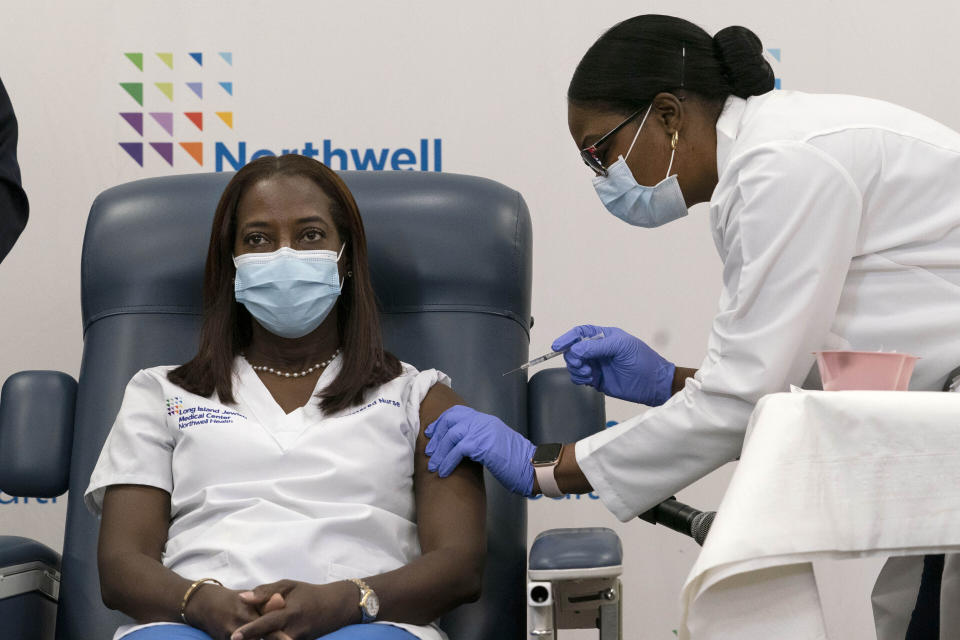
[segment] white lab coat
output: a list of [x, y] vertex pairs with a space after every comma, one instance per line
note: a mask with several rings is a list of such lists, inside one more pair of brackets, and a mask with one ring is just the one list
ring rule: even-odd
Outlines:
[[[141, 484], [160, 488], [171, 494], [171, 521], [162, 563], [189, 580], [212, 576], [231, 589], [245, 589], [282, 579], [320, 583], [379, 574], [401, 567], [420, 555], [413, 488], [414, 445], [420, 428], [419, 405], [430, 388], [438, 382], [450, 385], [449, 378], [434, 369], [421, 372], [404, 363], [402, 375], [367, 393], [364, 404], [332, 415], [323, 415], [317, 399], [286, 415], [245, 359], [235, 359], [234, 405], [192, 394], [166, 379], [170, 367], [156, 367], [138, 372], [128, 384], [120, 410], [94, 470], [84, 499], [89, 510], [99, 517], [105, 487], [116, 484]], [[424, 640], [440, 640], [446, 637], [437, 627], [396, 624]], [[317, 392], [333, 380], [342, 363], [339, 357], [323, 372], [316, 386]], [[138, 627], [126, 626], [117, 630], [116, 639]]]
[[723, 264], [723, 288], [704, 360], [696, 376], [664, 405], [576, 443], [577, 462], [606, 506], [623, 522], [633, 517], [739, 455], [749, 416], [761, 396], [804, 384], [814, 364], [814, 350], [830, 348], [900, 351], [920, 356], [910, 388], [939, 391], [951, 369], [960, 365], [960, 134], [932, 120], [892, 104], [857, 97], [777, 91], [745, 100], [730, 96], [716, 125], [718, 182], [710, 202], [710, 227]]

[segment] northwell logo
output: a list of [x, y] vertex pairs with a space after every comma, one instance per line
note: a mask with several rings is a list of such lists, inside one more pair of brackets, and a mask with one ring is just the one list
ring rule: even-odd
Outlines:
[[771, 61], [771, 66], [773, 67], [775, 75], [775, 89], [781, 89], [782, 87], [781, 79], [779, 76], [779, 64], [781, 61], [781, 48], [769, 48], [765, 50], [769, 56], [768, 61]]
[[286, 148], [276, 151], [264, 148], [253, 151], [248, 157], [247, 142], [241, 140], [232, 151], [224, 142], [216, 142], [215, 147], [215, 170], [219, 172], [228, 169], [237, 170], [248, 162], [267, 155], [273, 156], [294, 153], [316, 158], [334, 170], [387, 170], [418, 169], [422, 171], [433, 171], [440, 172], [442, 168], [442, 139], [436, 138], [431, 141], [427, 139], [420, 139], [418, 149], [419, 153], [412, 148], [401, 147], [396, 149], [384, 148], [377, 149], [371, 148], [336, 148], [330, 139], [325, 139], [317, 146], [308, 141], [303, 143], [302, 148]]
[[336, 170], [413, 170], [442, 171], [442, 138], [418, 138], [410, 147], [349, 147], [325, 138], [291, 146], [253, 146], [247, 140], [235, 140], [235, 84], [233, 78], [234, 52], [188, 52], [176, 54], [172, 52], [124, 52], [126, 73], [119, 83], [118, 99], [124, 103], [117, 115], [120, 119], [118, 145], [129, 159], [141, 167], [151, 163], [155, 166], [211, 166], [217, 172], [235, 170], [258, 157], [297, 153], [316, 158]]
[[[218, 52], [215, 63], [206, 65], [203, 52], [190, 52], [183, 56], [176, 56], [171, 52], [156, 52], [152, 57], [141, 52], [125, 52], [124, 56], [131, 63], [132, 77], [118, 83], [127, 106], [117, 114], [138, 135], [138, 139], [120, 141], [119, 146], [134, 161], [143, 168], [146, 150], [150, 149], [169, 166], [174, 166], [178, 155], [182, 154], [200, 166], [204, 165], [204, 144], [199, 138], [213, 118], [219, 126], [234, 129], [233, 109], [217, 109], [217, 105], [229, 104], [234, 94], [232, 77], [233, 52]], [[175, 66], [178, 71], [184, 71], [192, 78], [182, 83], [173, 81]], [[205, 92], [207, 101], [204, 105]]]

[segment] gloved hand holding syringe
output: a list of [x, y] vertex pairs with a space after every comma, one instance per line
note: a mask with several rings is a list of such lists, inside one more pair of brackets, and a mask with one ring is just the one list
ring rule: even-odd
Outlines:
[[553, 351], [533, 359], [517, 368], [502, 374], [505, 376], [515, 372], [528, 369], [529, 367], [537, 365], [564, 354], [567, 351], [575, 344], [582, 342], [600, 339], [604, 337], [603, 331], [588, 337], [582, 337], [572, 342], [563, 349], [557, 351]]
[[[639, 339], [616, 327], [589, 325], [578, 325], [557, 338], [551, 345], [551, 352], [532, 360], [507, 374], [525, 369], [563, 354], [572, 383], [591, 386], [606, 395], [652, 406], [662, 405], [670, 398], [676, 367]], [[480, 463], [508, 490], [523, 496], [531, 496], [535, 472], [531, 461], [537, 447], [525, 437], [498, 418], [457, 404], [447, 410], [424, 430], [429, 441], [425, 451], [429, 459], [428, 470], [447, 477], [465, 457]]]

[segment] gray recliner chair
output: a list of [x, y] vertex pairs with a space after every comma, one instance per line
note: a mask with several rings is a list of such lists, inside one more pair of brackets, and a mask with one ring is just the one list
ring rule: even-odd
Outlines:
[[[194, 355], [200, 322], [201, 282], [211, 221], [217, 200], [231, 175], [220, 173], [148, 179], [119, 186], [102, 193], [92, 205], [84, 240], [81, 270], [84, 344], [79, 383], [58, 372], [22, 372], [7, 379], [0, 397], [0, 488], [12, 495], [50, 497], [70, 489], [63, 556], [25, 538], [0, 537], [0, 638], [49, 639], [55, 608], [57, 640], [97, 640], [109, 637], [126, 618], [102, 605], [96, 566], [97, 521], [83, 507], [82, 494], [119, 406], [126, 383], [140, 368], [185, 361]], [[451, 375], [456, 390], [476, 409], [491, 412], [525, 433], [527, 422], [527, 382], [523, 376], [501, 376], [528, 358], [531, 278], [531, 224], [526, 206], [519, 193], [486, 179], [447, 174], [344, 172], [343, 177], [355, 195], [365, 222], [374, 284], [379, 298], [386, 346], [401, 359], [421, 368], [436, 367]], [[519, 639], [524, 635], [525, 503], [488, 477], [488, 557], [482, 598], [451, 613], [441, 624], [457, 640]]]
[[[220, 173], [149, 179], [118, 186], [101, 194], [92, 206], [84, 239], [81, 275], [84, 344], [79, 383], [61, 372], [23, 371], [8, 378], [0, 395], [0, 489], [14, 496], [53, 497], [70, 490], [63, 557], [33, 540], [0, 535], [0, 637], [24, 640], [98, 640], [108, 638], [127, 618], [101, 603], [96, 563], [97, 522], [85, 509], [81, 496], [120, 404], [126, 383], [139, 368], [186, 361], [195, 351], [200, 321], [201, 281], [214, 206], [231, 175]], [[357, 199], [366, 227], [373, 280], [379, 299], [386, 347], [419, 368], [436, 367], [451, 375], [455, 388], [472, 407], [495, 414], [526, 435], [530, 424], [534, 441], [570, 441], [604, 425], [603, 397], [591, 389], [571, 385], [564, 369], [543, 371], [527, 382], [523, 375], [501, 376], [528, 358], [531, 286], [531, 224], [526, 206], [520, 194], [490, 180], [449, 174], [343, 172], [343, 176]], [[454, 640], [518, 640], [526, 635], [526, 509], [523, 499], [508, 493], [490, 476], [486, 477], [488, 552], [482, 599], [450, 613], [440, 623]], [[619, 565], [608, 529], [578, 538], [561, 532], [531, 560], [575, 572], [592, 563]], [[577, 425], [565, 434], [564, 425]]]

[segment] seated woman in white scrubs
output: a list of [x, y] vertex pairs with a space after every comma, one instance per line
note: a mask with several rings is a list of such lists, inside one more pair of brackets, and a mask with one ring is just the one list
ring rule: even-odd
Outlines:
[[98, 555], [103, 601], [139, 623], [118, 628], [115, 639], [282, 640], [344, 639], [439, 640], [445, 637], [432, 620], [479, 595], [485, 552], [485, 506], [480, 465], [462, 466], [446, 480], [427, 472], [423, 428], [459, 400], [442, 372], [417, 370], [384, 350], [368, 267], [365, 234], [356, 203], [344, 182], [328, 167], [301, 155], [257, 159], [237, 172], [222, 194], [214, 219], [204, 279], [204, 314], [197, 356], [182, 366], [162, 366], [140, 371], [132, 378], [85, 495], [87, 507], [102, 516]]

